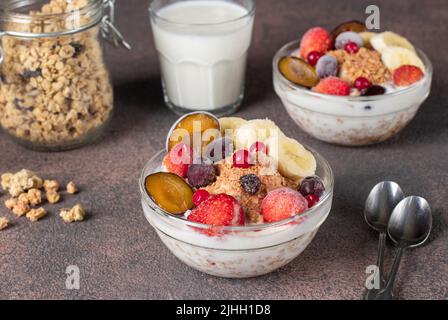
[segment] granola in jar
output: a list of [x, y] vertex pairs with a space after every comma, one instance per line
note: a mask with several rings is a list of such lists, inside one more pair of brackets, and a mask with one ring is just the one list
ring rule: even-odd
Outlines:
[[[4, 130], [21, 143], [31, 148], [43, 150], [57, 150], [74, 148], [91, 141], [101, 134], [112, 114], [113, 106], [113, 92], [107, 68], [104, 62], [100, 38], [102, 31], [101, 24], [104, 8], [103, 0], [51, 0], [33, 10], [24, 15], [17, 15], [12, 8], [7, 8], [6, 14], [9, 18], [3, 29], [8, 30], [1, 38], [3, 61], [1, 66], [0, 103], [0, 123]], [[16, 19], [18, 16], [25, 17], [23, 21]]]

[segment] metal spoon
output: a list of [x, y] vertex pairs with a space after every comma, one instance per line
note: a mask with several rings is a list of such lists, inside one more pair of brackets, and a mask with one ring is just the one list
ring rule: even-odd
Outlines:
[[390, 237], [398, 246], [397, 252], [390, 276], [385, 288], [378, 293], [376, 300], [390, 300], [395, 299], [394, 295], [392, 291], [395, 280], [399, 267], [404, 250], [408, 248], [415, 248], [425, 243], [429, 237], [432, 227], [432, 215], [430, 207], [427, 201], [420, 197], [413, 196], [407, 198], [400, 202], [393, 212], [388, 225], [388, 233]]
[[384, 287], [386, 283], [383, 270], [384, 258], [384, 252], [386, 241], [388, 224], [393, 210], [404, 198], [404, 193], [398, 184], [394, 182], [389, 182], [385, 181], [378, 184], [373, 188], [366, 201], [364, 213], [365, 219], [369, 226], [380, 233], [379, 238], [379, 244], [377, 264], [380, 282], [380, 288], [376, 289], [366, 290], [365, 299], [369, 300], [375, 297], [378, 292]]

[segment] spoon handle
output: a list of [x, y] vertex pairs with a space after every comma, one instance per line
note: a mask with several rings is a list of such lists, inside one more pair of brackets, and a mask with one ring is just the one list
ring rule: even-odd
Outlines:
[[385, 232], [381, 232], [379, 238], [379, 244], [378, 253], [377, 264], [379, 272], [380, 286], [382, 289], [383, 287], [385, 282], [384, 271], [384, 256], [386, 241], [387, 235]]
[[393, 287], [399, 268], [403, 254], [405, 248], [399, 247], [397, 251], [395, 259], [392, 268], [388, 281], [385, 288], [379, 292], [378, 296], [377, 296], [376, 300], [393, 300], [394, 298], [392, 291]]

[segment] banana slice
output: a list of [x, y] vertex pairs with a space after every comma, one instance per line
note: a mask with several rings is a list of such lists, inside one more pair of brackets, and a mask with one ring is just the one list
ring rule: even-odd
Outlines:
[[414, 46], [405, 38], [393, 32], [388, 31], [376, 35], [371, 38], [370, 42], [374, 49], [381, 53], [383, 53], [386, 48], [392, 46], [405, 48], [411, 51], [415, 52]]
[[371, 48], [371, 39], [376, 36], [378, 35], [378, 33], [370, 32], [362, 32], [358, 35], [363, 39], [364, 45], [364, 47], [369, 48]]
[[423, 71], [425, 71], [425, 66], [421, 59], [417, 55], [415, 52], [406, 48], [394, 46], [389, 47], [385, 48], [382, 54], [382, 60], [388, 69], [393, 70], [403, 65], [410, 65], [419, 67]]
[[243, 125], [236, 131], [235, 138], [235, 144], [238, 149], [246, 148], [247, 149], [256, 142], [265, 142], [271, 138], [281, 137], [285, 137], [285, 135], [273, 121], [266, 119], [259, 119], [257, 120], [252, 120]]
[[313, 176], [315, 173], [317, 165], [314, 156], [302, 145], [298, 141], [283, 136], [276, 140], [272, 138], [268, 140], [269, 155], [278, 161], [278, 168], [280, 173], [287, 178], [297, 181], [309, 176]]
[[231, 134], [232, 138], [235, 134], [236, 130], [237, 130], [242, 126], [247, 123], [247, 121], [241, 118], [237, 117], [226, 117], [224, 118], [220, 118], [219, 120], [221, 128], [221, 132], [222, 136], [225, 136], [227, 130], [229, 134], [229, 130], [230, 131], [234, 132]]

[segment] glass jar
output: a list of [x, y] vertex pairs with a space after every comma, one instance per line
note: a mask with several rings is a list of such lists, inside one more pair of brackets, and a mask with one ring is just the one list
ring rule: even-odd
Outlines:
[[42, 151], [58, 151], [72, 149], [93, 141], [101, 135], [111, 118], [113, 109], [113, 92], [108, 70], [104, 62], [101, 38], [105, 38], [123, 46], [130, 48], [113, 24], [114, 0], [14, 0], [1, 2], [0, 28], [1, 46], [0, 57], [1, 69], [0, 98], [0, 123], [2, 128], [19, 143], [27, 147]]

